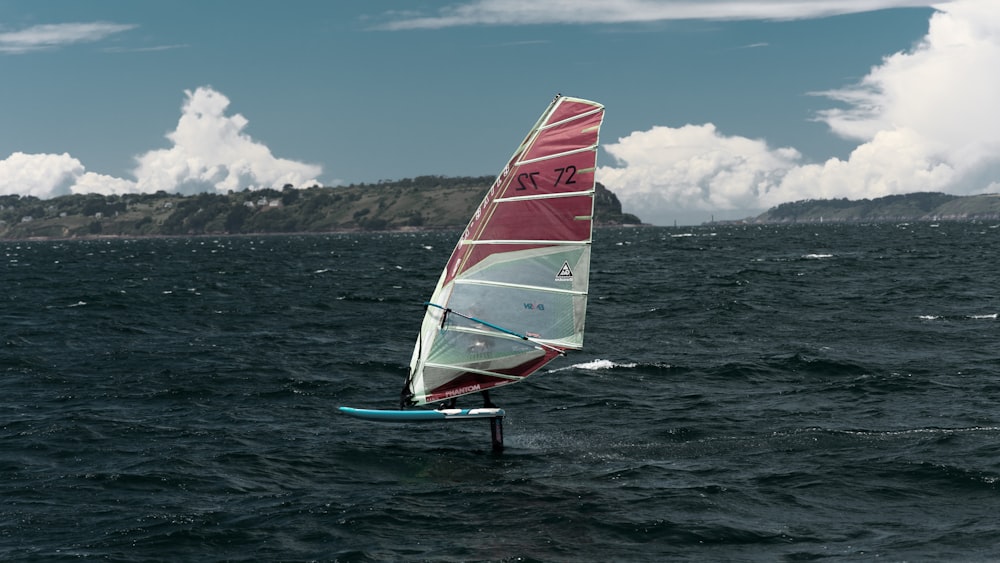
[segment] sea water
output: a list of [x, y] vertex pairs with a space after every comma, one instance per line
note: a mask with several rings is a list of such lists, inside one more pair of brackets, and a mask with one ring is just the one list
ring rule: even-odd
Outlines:
[[1000, 229], [989, 223], [906, 224], [597, 229], [595, 236], [585, 350], [557, 360], [523, 383], [494, 392], [492, 399], [507, 410], [505, 453], [493, 455], [486, 421], [420, 425], [383, 425], [342, 416], [335, 408], [396, 406], [423, 309], [459, 232], [0, 242], [0, 560], [638, 561], [911, 560], [990, 560], [1000, 556]]

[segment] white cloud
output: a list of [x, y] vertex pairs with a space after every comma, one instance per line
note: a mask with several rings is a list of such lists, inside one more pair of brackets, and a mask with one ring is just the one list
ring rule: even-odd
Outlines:
[[941, 3], [930, 0], [650, 0], [549, 0], [545, 2], [534, 0], [473, 0], [447, 6], [430, 15], [408, 12], [394, 12], [386, 14], [388, 22], [380, 27], [391, 30], [412, 29], [428, 29], [472, 25], [584, 24], [595, 23], [635, 23], [689, 19], [770, 19], [774, 20], [811, 18], [903, 7], [925, 7]]
[[266, 146], [252, 139], [243, 131], [249, 121], [241, 115], [225, 116], [230, 101], [224, 95], [210, 88], [204, 87], [185, 92], [187, 97], [176, 129], [166, 135], [173, 145], [169, 148], [150, 151], [137, 157], [134, 181], [87, 171], [81, 162], [68, 154], [27, 154], [16, 152], [0, 162], [0, 195], [16, 194], [47, 198], [76, 193], [112, 194], [166, 192], [194, 193], [204, 191], [224, 192], [271, 187], [280, 188], [286, 184], [304, 188], [319, 183], [315, 178], [323, 171], [319, 166], [274, 157]]
[[759, 207], [759, 200], [779, 186], [785, 174], [796, 166], [801, 156], [795, 149], [770, 149], [764, 141], [737, 137], [725, 137], [719, 134], [713, 124], [684, 126], [680, 128], [656, 127], [644, 132], [635, 132], [617, 142], [605, 145], [605, 149], [622, 167], [600, 167], [597, 180], [612, 188], [622, 200], [625, 210], [636, 212], [646, 221], [654, 220], [654, 215], [666, 215], [669, 210], [682, 209], [705, 211]]
[[868, 198], [919, 191], [937, 191], [965, 195], [995, 191], [1000, 185], [1000, 42], [1000, 10], [996, 10], [996, 0], [961, 0], [940, 6], [932, 18], [927, 36], [910, 51], [887, 57], [856, 85], [822, 94], [846, 104], [847, 108], [824, 111], [819, 117], [835, 134], [861, 142], [846, 160], [834, 158], [822, 164], [802, 164], [794, 149], [772, 149], [762, 141], [720, 135], [712, 126], [659, 127], [632, 134], [605, 147], [621, 167], [600, 167], [597, 178], [618, 193], [625, 210], [637, 213], [646, 221], [661, 222], [685, 212], [761, 210], [783, 202], [814, 198]]
[[215, 191], [222, 193], [233, 190], [280, 187], [287, 183], [295, 186], [316, 183], [315, 177], [321, 173], [322, 167], [274, 157], [266, 146], [255, 141], [243, 132], [249, 121], [241, 115], [225, 116], [230, 100], [211, 88], [201, 87], [192, 92], [186, 91], [187, 98], [177, 128], [166, 136], [173, 144], [172, 148], [151, 151], [139, 157], [136, 172], [138, 190], [142, 192], [173, 191], [188, 193]]
[[[809, 164], [789, 170], [779, 188], [760, 198], [761, 207], [770, 207], [784, 202], [806, 199], [839, 198], [859, 199], [880, 197], [888, 195], [924, 191], [943, 191], [958, 193], [967, 187], [956, 183], [956, 179], [960, 177], [954, 166], [930, 155], [924, 150], [925, 140], [911, 129], [900, 128], [878, 132], [872, 140], [857, 147], [846, 161], [834, 158], [822, 164]], [[979, 189], [967, 190], [975, 193]]]
[[75, 194], [85, 194], [94, 193], [104, 195], [112, 195], [132, 193], [140, 193], [135, 182], [128, 180], [100, 174], [92, 172], [87, 172], [76, 177], [75, 184], [71, 187], [71, 192]]
[[965, 0], [945, 6], [931, 18], [928, 34], [913, 51], [889, 56], [857, 85], [823, 94], [850, 104], [849, 109], [824, 111], [820, 117], [840, 136], [871, 142], [879, 132], [904, 127], [913, 131], [923, 142], [927, 151], [957, 162], [982, 159], [984, 152], [995, 152], [1000, 142], [1000, 26], [1000, 6], [993, 0]]
[[136, 28], [134, 24], [119, 24], [104, 22], [88, 22], [86, 23], [71, 23], [38, 25], [17, 31], [0, 32], [0, 53], [19, 54], [55, 48], [76, 43], [94, 42], [99, 41], [109, 36]]
[[68, 194], [77, 177], [84, 173], [84, 167], [80, 161], [66, 153], [60, 154], [28, 154], [16, 152], [0, 162], [0, 195], [29, 195], [41, 198], [49, 198]]

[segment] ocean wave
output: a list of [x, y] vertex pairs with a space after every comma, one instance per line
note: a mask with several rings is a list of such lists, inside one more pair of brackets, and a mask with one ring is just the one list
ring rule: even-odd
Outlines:
[[837, 432], [849, 435], [875, 437], [884, 437], [914, 435], [926, 434], [935, 435], [947, 435], [984, 432], [996, 433], [1000, 432], [1000, 426], [976, 426], [974, 427], [946, 428], [931, 427], [891, 430], [841, 430]]
[[637, 364], [628, 362], [624, 363], [618, 363], [610, 360], [596, 359], [591, 361], [560, 368], [550, 370], [551, 373], [573, 369], [577, 369], [593, 371], [614, 369], [617, 368], [633, 368], [637, 367]]
[[998, 313], [992, 313], [990, 314], [976, 314], [955, 316], [939, 315], [918, 315], [916, 318], [920, 320], [930, 321], [945, 320], [998, 320]]

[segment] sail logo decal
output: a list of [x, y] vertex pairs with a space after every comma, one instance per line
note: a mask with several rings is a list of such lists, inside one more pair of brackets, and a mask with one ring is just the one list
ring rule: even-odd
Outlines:
[[481, 390], [481, 385], [477, 383], [477, 384], [470, 385], [446, 390], [443, 394], [445, 398], [471, 393]]
[[555, 280], [558, 281], [573, 281], [573, 273], [567, 260], [562, 267], [556, 275]]

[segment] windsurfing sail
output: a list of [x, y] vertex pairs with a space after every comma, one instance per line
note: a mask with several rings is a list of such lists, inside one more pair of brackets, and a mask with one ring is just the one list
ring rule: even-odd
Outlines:
[[605, 108], [596, 102], [557, 95], [511, 157], [484, 197], [457, 244], [428, 303], [411, 360], [410, 371], [400, 399], [403, 407], [432, 403], [521, 381], [556, 357], [583, 345], [591, 250], [596, 158], [599, 131]]

